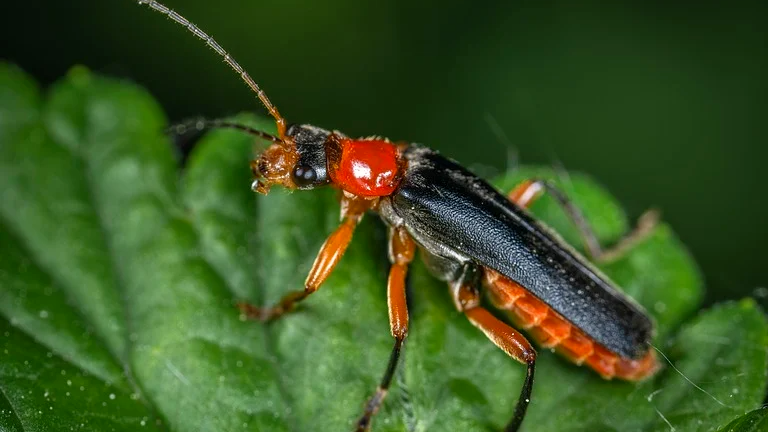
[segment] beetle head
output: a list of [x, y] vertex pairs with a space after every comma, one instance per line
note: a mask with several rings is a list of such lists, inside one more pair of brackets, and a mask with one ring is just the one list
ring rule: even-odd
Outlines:
[[326, 144], [332, 132], [310, 125], [293, 125], [287, 128], [282, 142], [273, 144], [262, 153], [251, 165], [255, 179], [252, 186], [253, 190], [260, 193], [266, 194], [272, 185], [277, 184], [290, 189], [308, 190], [330, 183], [327, 166]]
[[250, 163], [255, 178], [252, 184], [252, 189], [257, 192], [266, 194], [271, 186], [277, 184], [292, 189], [310, 189], [330, 183], [327, 171], [325, 142], [329, 139], [341, 135], [308, 125], [294, 125], [287, 129], [286, 122], [264, 92], [239, 63], [210, 36], [176, 12], [154, 0], [139, 0], [139, 4], [146, 4], [152, 9], [168, 17], [202, 40], [218, 54], [250, 88], [263, 104], [276, 123], [277, 137], [246, 126], [222, 120], [195, 122], [198, 130], [209, 127], [233, 128], [273, 142], [257, 159]]

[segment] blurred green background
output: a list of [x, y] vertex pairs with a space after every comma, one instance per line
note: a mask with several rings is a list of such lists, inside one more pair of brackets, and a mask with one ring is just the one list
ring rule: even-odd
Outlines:
[[[634, 218], [650, 206], [658, 207], [699, 261], [707, 279], [710, 301], [745, 296], [766, 285], [768, 196], [763, 168], [768, 160], [768, 2], [673, 3], [660, 1], [606, 2], [419, 1], [287, 0], [170, 0], [166, 3], [209, 32], [246, 67], [290, 121], [312, 123], [356, 135], [378, 134], [428, 144], [489, 177], [519, 161], [528, 164], [554, 164], [591, 174], [616, 195]], [[238, 78], [201, 42], [168, 20], [129, 0], [43, 1], [4, 4], [0, 22], [1, 57], [17, 63], [48, 85], [76, 64], [139, 83], [156, 96], [173, 122], [198, 115], [217, 117], [261, 108]]]

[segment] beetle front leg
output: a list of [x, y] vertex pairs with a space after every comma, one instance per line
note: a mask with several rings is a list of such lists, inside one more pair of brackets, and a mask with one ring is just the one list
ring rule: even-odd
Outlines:
[[561, 206], [578, 230], [588, 253], [593, 260], [603, 262], [610, 261], [622, 256], [625, 252], [648, 236], [659, 221], [659, 214], [657, 210], [651, 209], [641, 215], [634, 229], [623, 237], [614, 245], [607, 249], [603, 249], [589, 224], [580, 209], [559, 189], [548, 181], [537, 179], [529, 179], [518, 185], [508, 194], [508, 198], [520, 207], [527, 208], [545, 192], [549, 192]]
[[264, 321], [273, 320], [294, 309], [297, 303], [303, 300], [316, 291], [329, 276], [342, 257], [352, 239], [353, 234], [365, 211], [371, 204], [365, 201], [344, 197], [342, 201], [342, 223], [326, 240], [322, 246], [305, 281], [305, 289], [287, 294], [275, 306], [263, 308], [244, 303], [237, 304], [239, 308], [246, 318]]
[[407, 335], [409, 322], [405, 289], [408, 266], [413, 259], [415, 252], [415, 243], [402, 226], [390, 229], [389, 257], [392, 264], [390, 269], [387, 286], [388, 306], [391, 334], [396, 340], [384, 375], [380, 384], [371, 398], [367, 401], [363, 414], [358, 421], [356, 427], [357, 432], [369, 431], [372, 418], [380, 407], [386, 395], [398, 363], [402, 345]]

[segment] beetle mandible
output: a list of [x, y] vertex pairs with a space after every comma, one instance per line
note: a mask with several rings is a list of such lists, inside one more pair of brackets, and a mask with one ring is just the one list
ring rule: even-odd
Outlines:
[[377, 212], [388, 228], [390, 269], [387, 286], [390, 329], [395, 341], [383, 378], [354, 426], [357, 431], [369, 431], [372, 419], [385, 398], [396, 369], [409, 324], [406, 297], [406, 275], [417, 248], [430, 273], [448, 284], [455, 307], [510, 357], [526, 365], [527, 371], [517, 404], [505, 432], [518, 431], [530, 401], [537, 353], [523, 335], [482, 307], [480, 287], [484, 287], [494, 307], [503, 310], [542, 347], [554, 349], [577, 364], [585, 364], [607, 379], [642, 380], [654, 374], [660, 367], [653, 350], [649, 349], [655, 326], [642, 307], [620, 292], [600, 271], [556, 235], [529, 215], [525, 209], [544, 192], [552, 194], [576, 225], [593, 260], [615, 256], [649, 232], [657, 217], [652, 211], [642, 217], [635, 230], [610, 250], [603, 250], [580, 211], [551, 183], [537, 179], [526, 180], [505, 196], [459, 164], [421, 145], [394, 143], [379, 137], [353, 139], [341, 133], [305, 124], [288, 124], [255, 81], [215, 40], [179, 14], [154, 0], [137, 0], [182, 25], [216, 51], [254, 91], [276, 122], [277, 136], [227, 121], [208, 121], [204, 127], [235, 128], [273, 143], [251, 165], [254, 191], [265, 195], [275, 184], [293, 190], [309, 190], [327, 185], [341, 190], [341, 224], [324, 242], [305, 282], [305, 289], [286, 294], [274, 307], [261, 308], [242, 303], [240, 309], [247, 317], [263, 321], [277, 319], [318, 290], [339, 262], [365, 212]]

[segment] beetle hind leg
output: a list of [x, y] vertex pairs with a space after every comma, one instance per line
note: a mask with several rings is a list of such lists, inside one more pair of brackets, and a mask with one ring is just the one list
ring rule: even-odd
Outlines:
[[634, 229], [623, 237], [615, 244], [609, 248], [602, 247], [588, 222], [578, 207], [569, 199], [565, 193], [548, 181], [537, 179], [529, 179], [519, 184], [508, 194], [508, 198], [520, 207], [527, 208], [545, 192], [551, 194], [573, 222], [580, 234], [585, 247], [591, 258], [602, 262], [611, 261], [620, 257], [627, 251], [647, 237], [653, 230], [660, 218], [659, 211], [652, 209], [647, 211], [641, 215]]
[[478, 328], [498, 347], [511, 357], [527, 366], [526, 374], [513, 416], [505, 428], [503, 432], [516, 432], [522, 423], [530, 401], [533, 385], [536, 359], [537, 355], [535, 350], [524, 336], [507, 324], [495, 317], [486, 309], [480, 306], [480, 294], [477, 289], [476, 270], [465, 264], [461, 276], [450, 284], [455, 305], [469, 320], [474, 326]]

